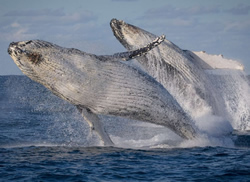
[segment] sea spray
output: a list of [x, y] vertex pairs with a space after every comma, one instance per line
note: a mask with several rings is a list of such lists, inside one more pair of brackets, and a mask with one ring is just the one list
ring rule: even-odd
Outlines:
[[229, 114], [228, 118], [230, 118], [230, 121], [232, 125], [235, 130], [249, 130], [250, 128], [250, 87], [248, 83], [247, 77], [243, 71], [231, 70], [226, 69], [224, 70], [217, 70], [209, 71], [209, 75], [211, 79], [218, 89], [220, 94], [219, 96], [222, 97], [225, 103], [227, 111], [228, 111], [227, 114]]

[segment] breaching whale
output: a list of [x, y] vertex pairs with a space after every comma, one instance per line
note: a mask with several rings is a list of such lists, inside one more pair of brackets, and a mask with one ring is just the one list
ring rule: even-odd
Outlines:
[[[225, 113], [223, 101], [219, 98], [216, 95], [217, 90], [210, 81], [200, 65], [196, 64], [191, 55], [182, 50], [173, 43], [165, 39], [163, 43], [146, 55], [136, 58], [136, 59], [148, 73], [160, 83], [172, 94], [182, 107], [194, 117], [203, 113], [211, 112], [213, 114], [222, 116], [221, 115]], [[121, 20], [112, 19], [110, 23], [114, 35], [123, 46], [128, 50], [133, 50], [156, 38], [156, 35], [153, 34], [133, 25], [127, 23]]]
[[113, 145], [113, 143], [100, 122], [98, 115], [108, 115], [119, 116], [152, 123], [162, 125], [170, 129], [180, 136], [186, 139], [191, 139], [195, 137], [197, 133], [190, 116], [186, 114], [178, 103], [165, 88], [148, 74], [129, 65], [125, 64], [123, 60], [129, 60], [137, 56], [140, 56], [161, 43], [165, 37], [159, 37], [151, 43], [144, 47], [138, 50], [110, 55], [103, 55], [99, 56], [71, 48], [64, 48], [48, 42], [40, 40], [34, 40], [12, 43], [9, 45], [8, 52], [22, 72], [33, 80], [45, 86], [56, 95], [76, 106], [80, 111], [85, 119], [89, 124], [92, 130], [95, 130], [105, 145]]

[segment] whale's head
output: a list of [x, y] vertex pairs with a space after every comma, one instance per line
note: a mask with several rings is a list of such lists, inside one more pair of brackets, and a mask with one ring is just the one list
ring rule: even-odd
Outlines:
[[23, 73], [29, 76], [34, 74], [34, 66], [31, 65], [35, 64], [33, 65], [38, 64], [42, 61], [42, 57], [41, 56], [38, 52], [34, 51], [35, 50], [35, 46], [33, 42], [31, 41], [25, 41], [21, 42], [11, 42], [8, 48], [8, 52], [11, 57], [19, 68]]
[[[8, 52], [11, 57], [22, 72], [27, 76], [33, 80], [43, 85], [50, 90], [55, 94], [60, 97], [73, 103], [77, 100], [79, 100], [80, 90], [83, 89], [85, 83], [89, 83], [89, 75], [93, 76], [97, 75], [95, 71], [96, 65], [96, 61], [93, 61], [96, 57], [76, 49], [70, 48], [64, 48], [52, 43], [40, 40], [28, 40], [30, 41], [13, 42], [9, 44]], [[101, 66], [98, 63], [97, 66]]]
[[111, 28], [114, 34], [114, 35], [126, 49], [131, 50], [132, 50], [147, 44], [147, 42], [150, 42], [156, 38], [156, 36], [140, 28], [133, 25], [127, 23], [122, 20], [112, 19], [110, 23]]
[[39, 40], [31, 40], [27, 41], [15, 42], [10, 43], [8, 48], [8, 52], [11, 57], [22, 72], [33, 80], [37, 82], [42, 84], [48, 88], [52, 87], [56, 81], [59, 82], [65, 72], [67, 72], [66, 67], [67, 61], [66, 63], [67, 58], [64, 58], [64, 51], [61, 47], [51, 43], [45, 41]]
[[14, 61], [15, 63], [24, 74], [34, 79], [40, 75], [41, 71], [45, 69], [45, 65], [44, 62], [47, 62], [47, 59], [43, 56], [49, 53], [47, 49], [52, 46], [50, 43], [44, 41], [36, 40], [30, 40], [28, 41], [14, 42], [10, 43], [10, 44], [8, 48], [8, 52], [11, 57]]

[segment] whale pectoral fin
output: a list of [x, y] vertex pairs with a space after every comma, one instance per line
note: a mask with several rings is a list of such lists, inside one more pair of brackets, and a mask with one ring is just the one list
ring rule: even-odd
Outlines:
[[79, 107], [77, 106], [78, 109], [81, 113], [84, 118], [88, 123], [90, 127], [91, 131], [95, 131], [99, 137], [103, 142], [105, 146], [113, 146], [114, 144], [111, 140], [107, 133], [106, 132], [98, 116], [89, 110], [85, 108]]
[[118, 61], [122, 60], [124, 61], [128, 61], [137, 57], [141, 56], [145, 54], [149, 51], [161, 44], [164, 40], [165, 39], [165, 35], [161, 35], [163, 36], [158, 37], [153, 41], [144, 47], [138, 49], [133, 51], [124, 52], [113, 54], [115, 55], [105, 56], [101, 56], [114, 61]]
[[129, 59], [126, 60], [126, 61], [134, 58], [137, 57], [141, 56], [145, 54], [149, 51], [161, 44], [165, 39], [165, 35], [160, 35], [162, 36], [158, 37], [150, 43], [144, 47], [138, 49], [133, 51], [128, 52], [132, 54], [129, 55]]

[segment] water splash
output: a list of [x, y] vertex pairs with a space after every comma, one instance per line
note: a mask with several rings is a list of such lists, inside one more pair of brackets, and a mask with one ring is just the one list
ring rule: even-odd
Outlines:
[[230, 118], [231, 123], [234, 129], [237, 130], [250, 130], [250, 87], [246, 76], [244, 72], [243, 71], [231, 70], [215, 70], [209, 72], [210, 77], [213, 82], [221, 93], [218, 96], [222, 97], [225, 103], [228, 114], [228, 118]]

